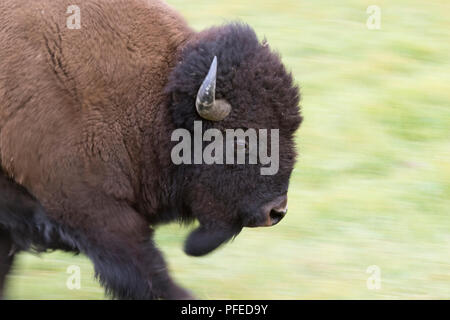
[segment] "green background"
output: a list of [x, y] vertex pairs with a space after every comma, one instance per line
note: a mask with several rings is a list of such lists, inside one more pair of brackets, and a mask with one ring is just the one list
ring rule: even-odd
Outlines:
[[[192, 1], [170, 0], [170, 4], [179, 10], [196, 30], [238, 19], [253, 26], [261, 38], [266, 36], [270, 45], [281, 53], [285, 63], [293, 72], [302, 90], [302, 108], [305, 120], [297, 135], [300, 157], [292, 176], [289, 197], [289, 215], [275, 228], [245, 229], [234, 242], [203, 258], [188, 258], [182, 251], [182, 245], [188, 230], [174, 225], [162, 227], [157, 230], [157, 242], [166, 255], [172, 273], [179, 282], [203, 299], [406, 299], [450, 298], [450, 6], [448, 0], [436, 1], [327, 1], [323, 0], [245, 1]], [[7, 299], [103, 299], [103, 291], [93, 279], [93, 269], [87, 258], [56, 252], [38, 257], [27, 254], [20, 255], [11, 277]], [[66, 269], [71, 265], [80, 265], [82, 273], [81, 290], [68, 290]], [[381, 9], [381, 30], [369, 30], [366, 25], [368, 17], [366, 10], [369, 5], [378, 5]], [[377, 265], [381, 271], [381, 289], [369, 290], [366, 284], [368, 278], [367, 267]]]

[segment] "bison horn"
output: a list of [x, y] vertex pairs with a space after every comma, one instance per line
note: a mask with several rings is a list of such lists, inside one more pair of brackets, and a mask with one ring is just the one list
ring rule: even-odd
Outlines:
[[196, 108], [198, 113], [202, 118], [213, 121], [220, 121], [227, 117], [231, 110], [230, 104], [224, 100], [220, 99], [215, 101], [216, 80], [217, 74], [217, 57], [215, 56], [209, 70], [207, 75], [202, 84], [197, 94], [196, 103]]

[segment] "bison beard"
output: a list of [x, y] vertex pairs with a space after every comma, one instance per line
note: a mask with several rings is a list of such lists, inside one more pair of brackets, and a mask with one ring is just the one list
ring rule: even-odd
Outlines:
[[212, 228], [208, 228], [204, 226], [200, 226], [191, 233], [186, 240], [184, 250], [188, 255], [195, 256], [202, 256], [207, 254], [214, 250], [224, 243], [230, 240], [238, 234], [242, 229], [238, 227], [232, 227], [217, 229]]

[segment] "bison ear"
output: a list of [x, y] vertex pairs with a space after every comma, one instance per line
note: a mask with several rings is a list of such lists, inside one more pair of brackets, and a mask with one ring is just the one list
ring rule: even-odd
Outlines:
[[240, 232], [240, 230], [236, 230], [236, 228], [232, 228], [224, 229], [219, 230], [209, 229], [204, 226], [200, 226], [191, 233], [186, 240], [184, 248], [185, 253], [191, 256], [202, 256], [207, 254], [211, 252], [217, 248], [222, 244], [230, 240]]

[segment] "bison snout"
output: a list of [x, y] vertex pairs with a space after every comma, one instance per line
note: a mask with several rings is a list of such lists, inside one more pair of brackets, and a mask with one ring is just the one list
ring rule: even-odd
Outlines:
[[273, 209], [272, 209], [270, 213], [270, 224], [271, 226], [275, 225], [283, 219], [287, 212], [287, 209], [282, 210], [280, 211]]
[[263, 212], [265, 219], [265, 223], [261, 226], [271, 226], [275, 225], [281, 221], [287, 213], [287, 196], [283, 195], [278, 197], [272, 201], [263, 206], [262, 212]]
[[268, 221], [268, 226], [272, 226], [275, 225], [281, 221], [287, 213], [287, 196], [285, 195], [280, 197], [279, 197], [272, 202], [268, 207], [266, 210], [269, 212], [268, 215], [269, 216]]

